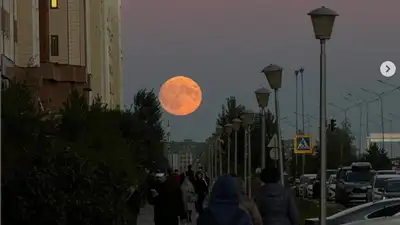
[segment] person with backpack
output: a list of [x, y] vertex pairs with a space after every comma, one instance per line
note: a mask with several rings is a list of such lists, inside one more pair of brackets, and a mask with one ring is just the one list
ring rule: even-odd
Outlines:
[[280, 171], [276, 168], [273, 167], [269, 168], [263, 169], [260, 175], [260, 179], [264, 184], [260, 189], [255, 199], [263, 221], [263, 225], [299, 225], [299, 216], [296, 204], [293, 196], [290, 190], [283, 186], [280, 181]]
[[224, 175], [219, 177], [213, 186], [211, 193], [210, 201], [207, 208], [200, 214], [197, 220], [197, 225], [252, 225], [252, 221], [248, 213], [239, 206], [239, 187], [236, 181], [232, 176], [228, 175]]

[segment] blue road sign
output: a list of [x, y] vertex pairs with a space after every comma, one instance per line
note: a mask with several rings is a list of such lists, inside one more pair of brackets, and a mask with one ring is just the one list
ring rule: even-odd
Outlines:
[[297, 154], [312, 154], [313, 150], [312, 145], [312, 141], [311, 136], [307, 135], [298, 135], [294, 137], [294, 152]]

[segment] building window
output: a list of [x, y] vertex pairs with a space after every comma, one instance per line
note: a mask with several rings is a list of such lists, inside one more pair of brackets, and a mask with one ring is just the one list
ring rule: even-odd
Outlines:
[[58, 7], [58, 0], [50, 0], [51, 3], [50, 4], [51, 9], [57, 9]]
[[51, 35], [51, 56], [59, 56], [59, 42], [58, 35]]

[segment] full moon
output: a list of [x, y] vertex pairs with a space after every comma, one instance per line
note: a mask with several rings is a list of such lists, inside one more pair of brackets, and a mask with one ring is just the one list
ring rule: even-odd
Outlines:
[[200, 86], [196, 82], [189, 78], [184, 76], [176, 76], [167, 80], [161, 87], [159, 94], [159, 100], [162, 107], [169, 113], [174, 115], [181, 116], [188, 115], [192, 113], [200, 106], [202, 99], [202, 92]]

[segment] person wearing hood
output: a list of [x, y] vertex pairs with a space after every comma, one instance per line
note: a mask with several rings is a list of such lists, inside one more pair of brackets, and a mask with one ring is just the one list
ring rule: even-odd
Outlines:
[[264, 184], [260, 189], [255, 199], [263, 221], [263, 225], [299, 225], [299, 217], [297, 208], [295, 202], [294, 198], [290, 191], [285, 188], [280, 182], [280, 171], [276, 168], [267, 168], [262, 171], [260, 175], [261, 180]]
[[249, 214], [252, 220], [252, 224], [255, 225], [263, 225], [263, 221], [257, 206], [252, 198], [248, 197], [245, 192], [245, 186], [243, 180], [238, 176], [233, 174], [232, 176], [235, 177], [236, 180], [239, 186], [239, 206]]
[[182, 195], [185, 212], [187, 213], [187, 219], [190, 224], [192, 221], [192, 213], [195, 209], [195, 204], [196, 198], [195, 189], [188, 177], [184, 177], [181, 186]]
[[251, 218], [246, 211], [241, 208], [239, 204], [240, 197], [239, 194], [239, 187], [236, 181], [232, 176], [228, 175], [224, 175], [219, 177], [213, 186], [211, 193], [210, 201], [207, 208], [200, 214], [197, 220], [197, 225], [252, 225], [252, 221]]

